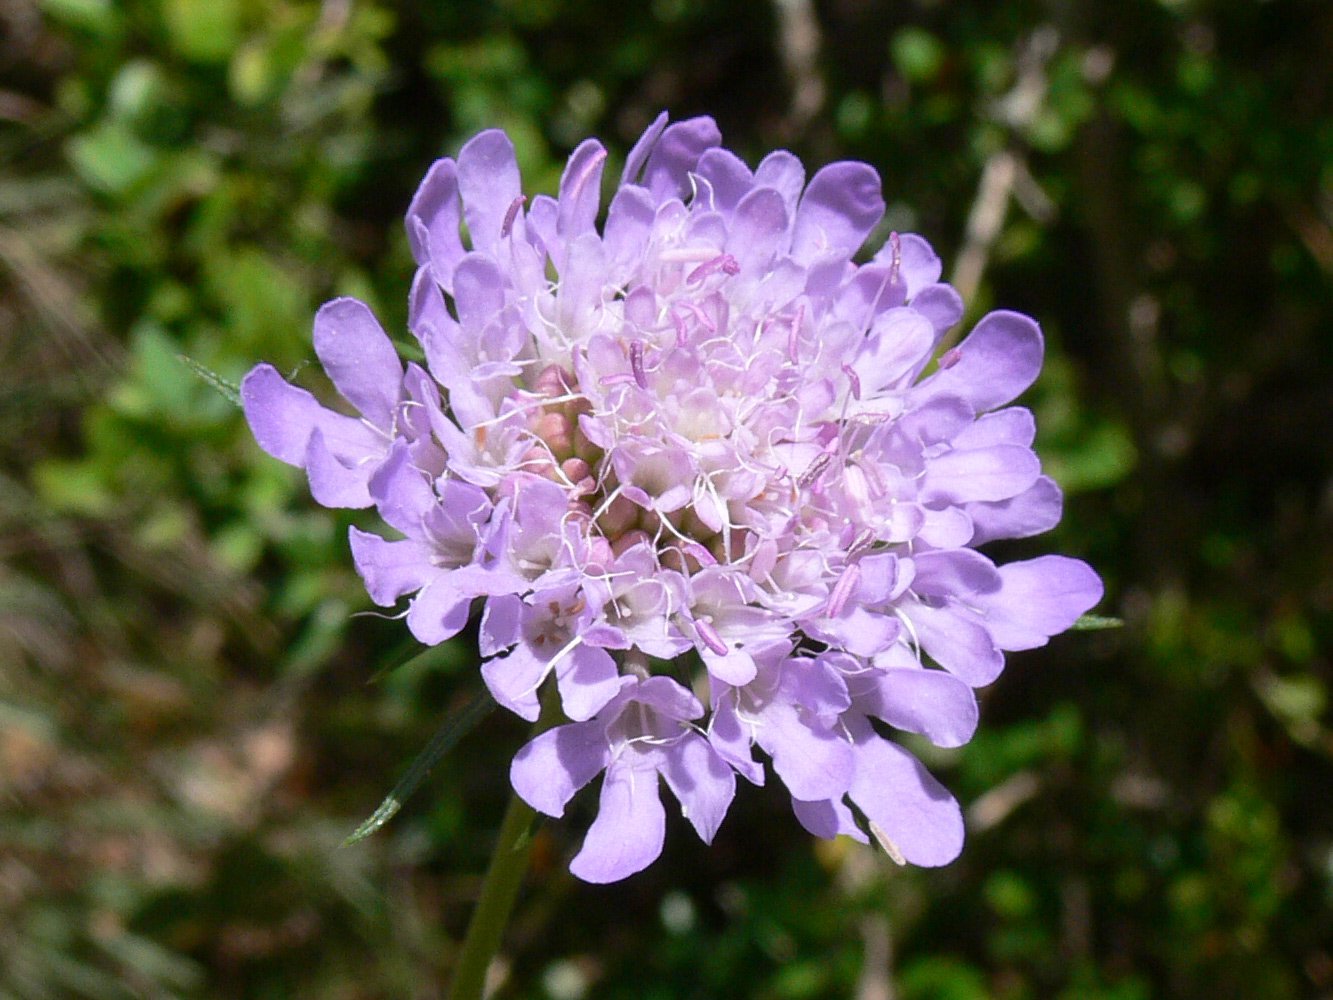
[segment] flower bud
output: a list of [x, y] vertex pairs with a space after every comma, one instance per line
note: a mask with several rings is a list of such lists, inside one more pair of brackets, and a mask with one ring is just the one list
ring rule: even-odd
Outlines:
[[561, 469], [563, 476], [581, 493], [591, 493], [595, 488], [595, 481], [593, 477], [591, 468], [587, 462], [579, 458], [569, 458], [562, 462]]
[[644, 543], [651, 543], [651, 538], [647, 533], [639, 529], [633, 529], [624, 533], [612, 543], [612, 549], [617, 556], [621, 555], [627, 550], [637, 544]]
[[614, 540], [635, 526], [639, 519], [640, 508], [622, 494], [611, 501], [598, 519], [598, 523], [606, 537]]
[[568, 416], [559, 412], [546, 412], [539, 418], [536, 433], [546, 442], [555, 458], [561, 462], [574, 456], [573, 426]]

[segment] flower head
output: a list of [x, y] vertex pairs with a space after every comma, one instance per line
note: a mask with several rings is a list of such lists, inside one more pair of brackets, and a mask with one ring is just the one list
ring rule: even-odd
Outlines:
[[[756, 745], [792, 794], [797, 818], [816, 835], [875, 836], [905, 861], [946, 864], [962, 846], [957, 803], [904, 748], [878, 734], [872, 719], [952, 747], [967, 741], [977, 721], [974, 689], [996, 679], [1007, 651], [1040, 646], [1101, 599], [1101, 582], [1085, 563], [1055, 555], [997, 567], [976, 545], [1047, 531], [1061, 517], [1060, 489], [1040, 471], [1030, 411], [1009, 404], [1036, 379], [1044, 348], [1036, 322], [1015, 312], [991, 312], [927, 374], [943, 336], [964, 310], [923, 238], [896, 234], [864, 265], [852, 260], [884, 214], [878, 174], [866, 163], [834, 162], [809, 178], [791, 153], [774, 152], [752, 170], [726, 149], [708, 117], [668, 124], [663, 114], [634, 146], [599, 228], [605, 148], [589, 139], [570, 156], [557, 196], [524, 197], [512, 145], [501, 131], [484, 132], [430, 169], [406, 216], [417, 271], [409, 318], [430, 370], [402, 364], [364, 304], [341, 298], [316, 317], [315, 351], [360, 419], [335, 414], [261, 364], [243, 382], [245, 410], [261, 447], [307, 470], [316, 499], [331, 506], [377, 506], [398, 541], [352, 530], [353, 553], [373, 599], [386, 607], [411, 594], [407, 626], [427, 644], [455, 635], [481, 600], [482, 678], [500, 704], [536, 719], [539, 689], [552, 674], [570, 723], [535, 739], [514, 758], [513, 785], [536, 809], [559, 816], [569, 796], [604, 770], [600, 814], [572, 868], [589, 881], [615, 881], [651, 863], [662, 844], [661, 774], [704, 840], [711, 839], [732, 798], [735, 774], [763, 783]], [[680, 662], [700, 665], [684, 687]]]

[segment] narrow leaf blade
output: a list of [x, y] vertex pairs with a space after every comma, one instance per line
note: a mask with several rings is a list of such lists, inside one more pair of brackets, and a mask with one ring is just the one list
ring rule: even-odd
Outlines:
[[387, 823], [422, 783], [436, 764], [469, 732], [497, 706], [489, 691], [483, 690], [469, 704], [449, 718], [413, 762], [383, 802], [343, 843], [344, 847], [352, 846], [371, 835]]

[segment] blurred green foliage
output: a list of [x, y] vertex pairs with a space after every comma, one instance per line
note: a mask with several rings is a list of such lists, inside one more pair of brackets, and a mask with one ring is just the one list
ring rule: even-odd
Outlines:
[[777, 789], [747, 790], [711, 849], [674, 822], [662, 862], [610, 889], [579, 885], [564, 870], [590, 805], [538, 830], [537, 864], [505, 950], [505, 996], [1138, 1000], [1333, 997], [1333, 722], [1329, 717], [1333, 523], [1333, 283], [1333, 7], [1315, 0], [812, 4], [803, 0], [662, 0], [618, 8], [583, 0], [273, 0], [17, 0], [0, 8], [0, 948], [0, 998], [439, 996], [505, 797], [506, 764], [524, 728], [495, 715], [437, 767], [428, 785], [383, 832], [350, 850], [338, 847], [432, 735], [478, 689], [469, 637], [420, 658], [398, 623], [370, 616], [343, 541], [352, 518], [313, 507], [299, 474], [261, 455], [232, 405], [180, 356], [232, 382], [262, 358], [326, 394], [310, 356], [310, 317], [325, 298], [354, 293], [401, 331], [411, 264], [399, 220], [425, 167], [480, 128], [501, 125], [514, 137], [530, 191], [552, 189], [567, 151], [594, 132], [620, 156], [657, 111], [715, 114], [730, 145], [752, 160], [784, 144], [814, 165], [843, 156], [870, 160], [883, 174], [891, 229], [922, 231], [956, 268], [974, 317], [997, 303], [1037, 315], [1051, 349], [1033, 404], [1046, 463], [1070, 495], [1057, 536], [1000, 549], [1006, 559], [1058, 548], [1101, 568], [1123, 630], [1076, 633], [1012, 662], [986, 698], [982, 732], [959, 752], [916, 747], [967, 806], [972, 835], [962, 860], [941, 871], [900, 870], [851, 844], [811, 844]]

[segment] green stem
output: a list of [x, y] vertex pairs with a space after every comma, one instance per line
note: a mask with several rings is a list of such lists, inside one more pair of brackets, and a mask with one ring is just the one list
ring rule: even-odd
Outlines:
[[[537, 813], [516, 794], [512, 793], [497, 836], [495, 850], [483, 882], [478, 900], [458, 955], [447, 1000], [482, 1000], [488, 968], [499, 947], [529, 863], [532, 841], [527, 835]], [[554, 684], [550, 683], [543, 699], [541, 716], [533, 731], [534, 736], [563, 720]]]

